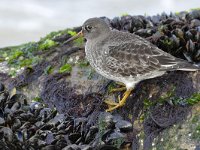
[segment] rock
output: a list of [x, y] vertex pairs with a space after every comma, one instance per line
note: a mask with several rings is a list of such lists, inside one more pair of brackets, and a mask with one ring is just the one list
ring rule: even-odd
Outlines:
[[[199, 72], [183, 72], [179, 71], [169, 72], [160, 77], [143, 81], [136, 86], [134, 90], [134, 94], [128, 98], [126, 104], [121, 108], [111, 113], [105, 113], [106, 105], [102, 102], [109, 97], [116, 100], [118, 95], [122, 96], [123, 92], [113, 93], [109, 93], [110, 89], [117, 87], [114, 83], [96, 73], [85, 59], [84, 46], [84, 40], [82, 39], [64, 46], [63, 42], [72, 36], [67, 31], [60, 31], [49, 35], [38, 42], [30, 43], [13, 48], [0, 49], [0, 51], [5, 52], [8, 58], [13, 58], [12, 54], [17, 51], [21, 56], [7, 62], [3, 62], [8, 68], [8, 73], [12, 63], [17, 64], [24, 64], [24, 68], [18, 72], [12, 78], [5, 76], [5, 70], [0, 69], [0, 125], [1, 145], [10, 149], [51, 149], [123, 149], [130, 149], [130, 145], [135, 148], [145, 149], [154, 148], [161, 149], [165, 148], [182, 149], [198, 148], [199, 143], [199, 108], [200, 76]], [[199, 41], [200, 39], [199, 10], [188, 12], [184, 12], [168, 15], [164, 13], [160, 15], [152, 16], [135, 16], [127, 15], [110, 19], [106, 17], [102, 17], [112, 28], [126, 32], [133, 32], [155, 44], [161, 49], [179, 58], [186, 59], [192, 63], [199, 64], [200, 48]], [[82, 27], [71, 29], [71, 34], [75, 34], [81, 30]], [[197, 116], [191, 118], [188, 116], [192, 110], [192, 116]], [[28, 65], [23, 63], [33, 61]], [[10, 92], [11, 88], [16, 90]], [[62, 72], [64, 67], [66, 72]], [[31, 60], [24, 60], [26, 58]]]

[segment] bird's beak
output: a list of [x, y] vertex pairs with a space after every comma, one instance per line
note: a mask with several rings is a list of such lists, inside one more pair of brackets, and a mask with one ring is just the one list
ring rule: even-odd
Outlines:
[[83, 31], [81, 29], [81, 31], [66, 41], [65, 40], [64, 44], [67, 44], [72, 41], [78, 38], [83, 36]]

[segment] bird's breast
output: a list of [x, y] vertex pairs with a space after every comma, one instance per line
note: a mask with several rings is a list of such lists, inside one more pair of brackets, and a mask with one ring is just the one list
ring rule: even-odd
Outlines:
[[97, 69], [102, 67], [101, 66], [103, 60], [103, 56], [101, 52], [102, 52], [102, 47], [100, 46], [98, 46], [98, 44], [94, 42], [87, 42], [85, 48], [86, 58], [89, 62], [92, 67], [97, 70]]

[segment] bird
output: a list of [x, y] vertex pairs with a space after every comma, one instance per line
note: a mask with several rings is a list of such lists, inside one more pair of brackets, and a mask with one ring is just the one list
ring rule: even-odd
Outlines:
[[121, 99], [117, 102], [109, 100], [105, 101], [109, 107], [106, 111], [112, 111], [116, 109], [125, 105], [127, 99], [130, 95], [136, 85], [140, 82], [144, 80], [153, 78], [161, 76], [167, 72], [170, 71], [180, 70], [185, 71], [195, 71], [199, 70], [199, 67], [194, 65], [183, 59], [177, 58], [166, 52], [165, 52], [145, 39], [133, 33], [125, 32], [116, 30], [111, 28], [103, 19], [99, 18], [90, 18], [84, 22], [82, 26], [82, 30], [76, 35], [64, 42], [67, 43], [82, 36], [86, 39], [85, 48], [86, 57], [90, 64], [96, 71], [98, 73], [108, 79], [125, 84], [126, 90]]

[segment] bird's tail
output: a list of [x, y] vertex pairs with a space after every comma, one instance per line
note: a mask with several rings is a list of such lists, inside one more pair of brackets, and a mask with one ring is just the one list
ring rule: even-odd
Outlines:
[[186, 62], [183, 63], [182, 61], [178, 66], [180, 66], [176, 69], [178, 70], [185, 71], [196, 71], [200, 70], [200, 66]]

